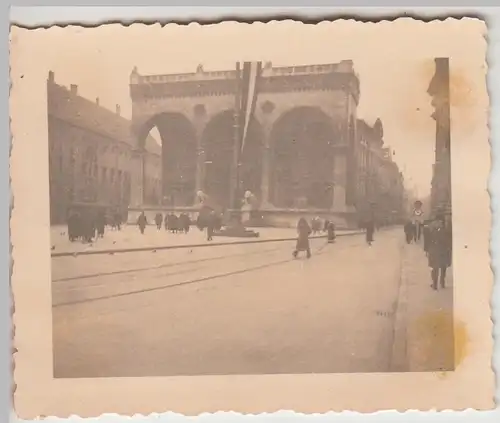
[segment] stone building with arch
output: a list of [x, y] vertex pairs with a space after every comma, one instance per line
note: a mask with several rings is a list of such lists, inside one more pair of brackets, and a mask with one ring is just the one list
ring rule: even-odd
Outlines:
[[48, 125], [50, 205], [50, 220], [52, 225], [66, 222], [68, 207], [73, 204], [96, 204], [115, 207], [127, 208], [130, 204], [132, 186], [139, 170], [133, 168], [134, 162], [133, 157], [139, 154], [147, 164], [147, 172], [139, 178], [148, 182], [148, 189], [145, 193], [145, 199], [151, 203], [158, 203], [160, 198], [161, 164], [161, 147], [150, 135], [145, 139], [144, 150], [138, 152], [130, 121], [122, 116], [118, 104], [114, 112], [101, 106], [98, 99], [91, 101], [78, 95], [78, 87], [72, 84], [69, 89], [56, 83], [54, 73], [50, 71], [47, 82], [47, 103]]
[[[339, 223], [349, 225], [358, 220], [357, 209], [359, 201], [359, 140], [357, 134], [357, 109], [360, 93], [359, 80], [352, 61], [346, 60], [334, 64], [276, 67], [269, 63], [264, 64], [257, 86], [258, 94], [252, 120], [249, 125], [247, 138], [240, 160], [240, 186], [242, 191], [250, 190], [257, 197], [261, 214], [274, 221], [296, 222], [297, 214], [316, 215], [338, 219]], [[156, 126], [162, 139], [162, 195], [165, 207], [192, 207], [196, 202], [196, 192], [203, 191], [224, 208], [229, 207], [235, 124], [234, 112], [237, 87], [236, 70], [205, 71], [201, 65], [192, 73], [157, 75], [142, 75], [135, 67], [130, 76], [130, 93], [132, 101], [132, 129], [135, 136], [138, 151], [143, 151], [147, 134]], [[137, 176], [137, 185], [132, 187], [132, 204], [145, 204], [144, 194], [148, 188], [148, 182]], [[135, 168], [147, 167], [146, 160], [139, 155], [135, 158], [139, 163]]]

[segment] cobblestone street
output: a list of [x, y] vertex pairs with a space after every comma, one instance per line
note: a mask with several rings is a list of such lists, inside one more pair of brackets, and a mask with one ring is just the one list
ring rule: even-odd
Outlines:
[[[377, 232], [374, 246], [368, 248], [362, 235], [340, 236], [336, 244], [327, 245], [323, 239], [312, 240], [313, 258], [292, 260], [293, 242], [229, 245], [210, 248], [177, 249], [165, 251], [53, 258], [53, 302], [55, 369], [56, 377], [146, 376], [161, 375], [368, 372], [393, 371], [393, 363], [402, 352], [394, 348], [398, 336], [409, 332], [395, 329], [402, 321], [397, 314], [404, 253], [408, 247], [423, 255], [420, 245], [404, 246], [400, 229]], [[427, 280], [418, 281], [432, 293], [444, 297], [447, 291], [437, 294], [431, 291]], [[426, 264], [419, 261], [420, 273], [428, 275]]]

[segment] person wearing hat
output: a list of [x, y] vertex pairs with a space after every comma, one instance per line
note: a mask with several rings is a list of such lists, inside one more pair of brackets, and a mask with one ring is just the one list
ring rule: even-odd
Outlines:
[[452, 246], [451, 231], [449, 227], [446, 223], [445, 215], [441, 212], [438, 212], [435, 219], [430, 225], [429, 229], [428, 254], [428, 263], [431, 270], [432, 283], [431, 286], [434, 290], [438, 290], [438, 281], [441, 288], [444, 289], [447, 269], [451, 266]]

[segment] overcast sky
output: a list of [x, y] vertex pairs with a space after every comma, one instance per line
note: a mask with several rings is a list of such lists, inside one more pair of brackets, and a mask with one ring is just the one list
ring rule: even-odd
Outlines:
[[[183, 72], [193, 72], [201, 62], [206, 70], [234, 69], [235, 61], [252, 60], [272, 61], [274, 66], [332, 63], [351, 58], [360, 79], [361, 93], [358, 116], [371, 124], [379, 117], [383, 122], [385, 144], [395, 150], [394, 158], [404, 173], [407, 187], [415, 186], [421, 198], [429, 194], [434, 157], [435, 123], [430, 117], [432, 110], [429, 97], [426, 91], [434, 70], [433, 58], [450, 49], [445, 42], [448, 36], [461, 37], [460, 28], [447, 28], [446, 36], [436, 27], [431, 28], [422, 23], [407, 21], [382, 24], [363, 24], [344, 21], [313, 26], [298, 23], [258, 24], [251, 25], [228, 23], [216, 26], [171, 26], [161, 29], [158, 24], [150, 27], [139, 24], [126, 28], [115, 25], [102, 26], [94, 29], [76, 28], [72, 30], [53, 28], [36, 37], [47, 68], [55, 72], [56, 82], [63, 85], [78, 84], [79, 94], [93, 100], [99, 96], [102, 105], [113, 110], [118, 102], [124, 116], [131, 117], [131, 101], [129, 95], [129, 78], [132, 67], [137, 66], [140, 74], [159, 74]], [[475, 45], [462, 45], [463, 48], [474, 49]], [[463, 37], [469, 44], [472, 37]]]

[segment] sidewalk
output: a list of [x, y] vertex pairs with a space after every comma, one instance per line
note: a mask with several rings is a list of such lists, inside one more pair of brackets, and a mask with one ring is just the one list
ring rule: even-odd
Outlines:
[[[258, 238], [239, 238], [216, 236], [212, 242], [207, 242], [206, 233], [193, 226], [188, 234], [173, 234], [162, 229], [158, 231], [155, 226], [148, 226], [144, 235], [141, 235], [136, 225], [124, 225], [121, 231], [115, 231], [107, 228], [104, 237], [90, 244], [86, 244], [79, 241], [71, 243], [68, 239], [66, 226], [51, 226], [51, 253], [56, 256], [60, 254], [104, 251], [113, 250], [123, 250], [140, 248], [183, 247], [190, 246], [244, 243], [252, 243], [286, 239], [295, 240], [297, 236], [296, 229], [278, 228], [259, 228], [255, 230], [260, 233]], [[337, 235], [356, 233], [361, 231], [337, 231]], [[326, 235], [321, 233], [322, 237]]]
[[431, 278], [426, 256], [421, 245], [409, 244], [404, 244], [401, 261], [401, 282], [395, 324], [394, 341], [392, 363], [392, 371], [401, 372], [450, 371], [454, 369], [454, 335], [453, 312], [453, 285], [452, 268], [448, 269], [445, 288], [434, 291], [431, 287]]

